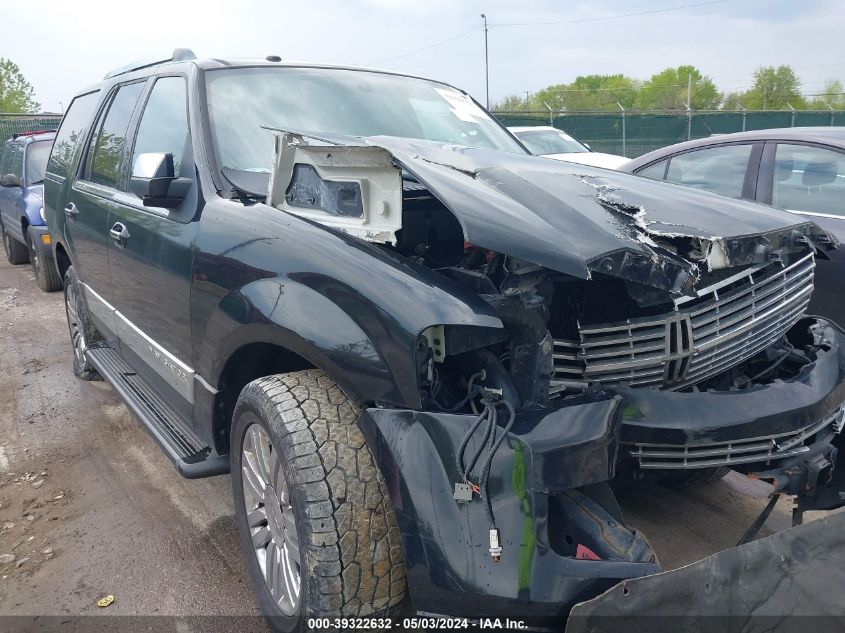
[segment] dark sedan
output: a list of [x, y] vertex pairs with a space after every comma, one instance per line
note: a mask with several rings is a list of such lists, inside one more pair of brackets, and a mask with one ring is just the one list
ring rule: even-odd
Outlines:
[[[800, 127], [761, 130], [709, 137], [669, 146], [643, 155], [622, 166], [620, 170], [659, 180], [664, 180], [776, 206], [801, 215], [807, 216], [845, 242], [845, 127]], [[842, 308], [845, 291], [845, 250], [827, 251], [832, 262], [819, 261], [816, 271], [816, 291], [808, 312], [824, 315], [843, 324]]]

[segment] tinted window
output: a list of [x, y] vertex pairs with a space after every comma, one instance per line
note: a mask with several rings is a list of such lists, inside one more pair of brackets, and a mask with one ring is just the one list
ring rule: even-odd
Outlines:
[[734, 197], [741, 197], [748, 163], [752, 148], [750, 144], [713, 147], [689, 152], [671, 157], [666, 180]]
[[3, 154], [2, 165], [2, 175], [12, 174], [20, 178], [22, 177], [24, 151], [23, 144], [18, 142], [15, 142], [7, 144]]
[[91, 115], [98, 99], [99, 93], [95, 92], [75, 98], [71, 103], [63, 119], [55, 140], [53, 146], [47, 166], [47, 171], [65, 177], [71, 164], [77, 143], [84, 135], [90, 120]]
[[26, 172], [27, 184], [30, 185], [43, 181], [48, 158], [52, 147], [52, 142], [48, 141], [38, 141], [28, 145], [26, 149]]
[[143, 89], [144, 83], [140, 82], [121, 87], [112, 100], [97, 133], [93, 139], [88, 159], [89, 168], [85, 179], [104, 186], [117, 188], [119, 183], [125, 148], [128, 127], [138, 99]]
[[138, 128], [131, 164], [135, 162], [137, 156], [144, 153], [169, 153], [173, 155], [175, 173], [179, 175], [184, 154], [188, 151], [188, 124], [185, 80], [180, 77], [165, 77], [157, 80], [148, 100]]
[[818, 147], [786, 144], [779, 144], [776, 149], [773, 183], [773, 205], [786, 209], [830, 214], [845, 216], [845, 154], [835, 151]]
[[636, 172], [636, 174], [640, 176], [657, 180], [663, 180], [666, 172], [666, 164], [668, 159], [664, 159], [646, 167]]
[[0, 156], [0, 175], [4, 175], [10, 173], [7, 168], [10, 163], [11, 156], [13, 151], [12, 143], [10, 142], [5, 144], [2, 153]]

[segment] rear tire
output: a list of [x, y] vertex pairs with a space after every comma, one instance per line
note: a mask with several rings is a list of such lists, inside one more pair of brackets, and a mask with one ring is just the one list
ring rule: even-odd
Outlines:
[[38, 286], [45, 292], [54, 292], [61, 289], [63, 284], [54, 260], [50, 257], [45, 256], [39, 252], [33, 236], [28, 234], [29, 258]]
[[724, 478], [727, 474], [731, 472], [731, 469], [726, 467], [714, 467], [710, 468], [693, 469], [686, 471], [680, 471], [667, 476], [663, 481], [666, 484], [674, 488], [684, 489], [706, 484], [714, 483]]
[[93, 344], [102, 340], [102, 337], [93, 324], [90, 318], [86, 302], [82, 290], [82, 286], [74, 269], [71, 265], [65, 273], [64, 286], [64, 294], [66, 313], [73, 352], [73, 372], [78, 378], [88, 381], [103, 380], [85, 356], [85, 350]]
[[[306, 631], [309, 617], [385, 616], [401, 605], [406, 595], [405, 569], [398, 528], [385, 483], [357, 423], [359, 412], [340, 389], [319, 369], [261, 378], [248, 384], [242, 391], [234, 411], [230, 453], [235, 514], [247, 566], [262, 612], [275, 631]], [[279, 577], [287, 570], [295, 570], [288, 583], [281, 584]], [[267, 572], [267, 560], [275, 563], [276, 571]], [[297, 595], [285, 597], [288, 590]]]
[[15, 265], [26, 264], [29, 260], [29, 253], [27, 247], [12, 237], [5, 231], [5, 227], [0, 224], [0, 236], [2, 239], [7, 259], [11, 264]]

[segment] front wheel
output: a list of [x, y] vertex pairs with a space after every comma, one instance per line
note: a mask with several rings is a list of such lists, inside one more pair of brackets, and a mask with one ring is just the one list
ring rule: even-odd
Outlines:
[[263, 614], [276, 631], [306, 631], [308, 618], [322, 617], [386, 615], [404, 600], [406, 590], [405, 569], [397, 524], [386, 486], [357, 423], [359, 411], [326, 375], [316, 369], [262, 378], [248, 384], [241, 393], [234, 411], [230, 455], [236, 519], [247, 566]]
[[27, 263], [29, 260], [29, 255], [27, 247], [23, 244], [19, 242], [8, 234], [2, 224], [0, 224], [0, 236], [2, 239], [7, 259], [11, 264], [16, 265]]
[[36, 237], [31, 234], [28, 235], [29, 253], [29, 259], [39, 287], [43, 292], [53, 292], [61, 289], [63, 284], [55, 263], [51, 257], [40, 251], [36, 241]]

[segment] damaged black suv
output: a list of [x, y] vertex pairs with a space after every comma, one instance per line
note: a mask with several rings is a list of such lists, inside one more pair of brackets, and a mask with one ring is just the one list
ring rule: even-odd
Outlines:
[[534, 157], [465, 93], [441, 83], [384, 72], [264, 61], [197, 60], [181, 49], [169, 61], [117, 71], [76, 97], [62, 122], [46, 172], [45, 209], [64, 292], [77, 376], [107, 379], [187, 478], [231, 472], [239, 535], [261, 607], [279, 630], [307, 629], [315, 616], [385, 616], [399, 611], [472, 617], [501, 615], [551, 621], [620, 580], [659, 572], [657, 558], [644, 537], [625, 524], [609, 482], [649, 471], [719, 474], [727, 466], [774, 481], [785, 494], [800, 493], [800, 509], [841, 505], [841, 469], [835, 469], [845, 396], [845, 338], [834, 325], [804, 313], [813, 290], [814, 261], [836, 242], [813, 223], [774, 209], [634, 176]]

